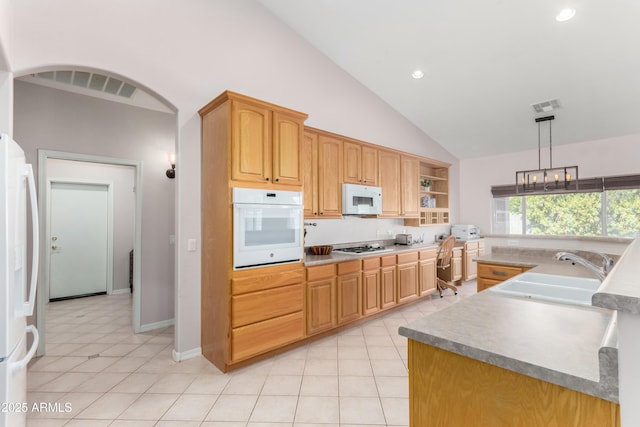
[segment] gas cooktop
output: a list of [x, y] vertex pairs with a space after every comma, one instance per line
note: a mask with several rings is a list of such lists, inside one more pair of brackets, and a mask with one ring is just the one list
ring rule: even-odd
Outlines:
[[372, 253], [376, 253], [389, 252], [395, 250], [392, 248], [387, 248], [383, 246], [377, 245], [368, 245], [364, 246], [350, 247], [346, 248], [334, 249], [334, 252], [337, 252], [354, 255], [363, 255]]

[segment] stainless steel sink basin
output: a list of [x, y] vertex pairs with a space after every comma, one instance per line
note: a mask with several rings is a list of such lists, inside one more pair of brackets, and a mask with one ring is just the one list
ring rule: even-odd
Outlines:
[[590, 305], [592, 296], [596, 291], [601, 283], [598, 279], [569, 276], [555, 275], [536, 273], [524, 273], [488, 289], [491, 291], [518, 297], [546, 300], [567, 304]]

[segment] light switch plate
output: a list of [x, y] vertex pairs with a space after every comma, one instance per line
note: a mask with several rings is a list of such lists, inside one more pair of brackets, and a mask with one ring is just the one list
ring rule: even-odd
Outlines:
[[197, 243], [196, 239], [188, 239], [187, 244], [187, 251], [192, 252], [196, 251], [197, 249]]

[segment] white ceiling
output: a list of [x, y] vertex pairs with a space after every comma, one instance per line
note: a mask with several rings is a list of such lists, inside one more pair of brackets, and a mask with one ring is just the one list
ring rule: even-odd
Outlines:
[[[564, 144], [640, 133], [640, 0], [483, 0], [258, 0], [267, 8], [314, 46], [460, 159], [536, 148], [538, 143], [534, 111], [531, 104], [557, 98], [561, 106], [553, 123], [553, 144]], [[562, 23], [555, 21], [556, 14], [567, 5], [578, 10], [573, 20]], [[418, 81], [410, 75], [416, 67], [424, 70], [426, 76]], [[548, 137], [542, 137], [543, 148], [548, 146]]]

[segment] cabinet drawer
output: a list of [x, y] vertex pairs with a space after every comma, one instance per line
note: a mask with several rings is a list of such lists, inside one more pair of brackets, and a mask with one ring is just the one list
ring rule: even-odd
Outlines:
[[417, 251], [415, 252], [411, 252], [399, 254], [397, 256], [397, 263], [398, 265], [402, 264], [406, 264], [418, 261], [418, 253]]
[[436, 258], [437, 254], [437, 249], [426, 249], [428, 250], [423, 250], [419, 251], [419, 259], [422, 260]]
[[396, 265], [396, 256], [394, 255], [387, 255], [389, 256], [384, 256], [380, 258], [381, 260], [381, 267], [385, 267], [394, 266]]
[[276, 288], [232, 297], [231, 312], [231, 318], [232, 328], [238, 327], [265, 320], [302, 310], [303, 306], [303, 287], [300, 282], [299, 284]]
[[328, 264], [324, 265], [310, 267], [307, 268], [307, 280], [312, 281], [329, 278], [335, 276], [335, 264]]
[[272, 319], [233, 329], [231, 335], [231, 359], [235, 361], [245, 359], [264, 352], [284, 345], [302, 338], [304, 329], [303, 314], [301, 311]]
[[[281, 269], [274, 269], [263, 274], [256, 274], [255, 271], [246, 270], [241, 272], [236, 272], [233, 279], [231, 280], [232, 294], [236, 295], [263, 290], [294, 284], [299, 284], [304, 282], [304, 268], [298, 268], [285, 270]], [[264, 269], [272, 269], [270, 266]]]
[[501, 280], [488, 279], [482, 278], [478, 278], [477, 281], [477, 292], [479, 292], [496, 285], [503, 282]]
[[359, 260], [355, 260], [351, 261], [345, 262], [337, 264], [338, 275], [342, 275], [352, 273], [359, 272], [361, 268], [361, 261]]
[[519, 267], [513, 267], [507, 266], [486, 264], [478, 263], [478, 276], [483, 278], [503, 281], [507, 279], [517, 275], [523, 272], [523, 269]]
[[363, 260], [363, 264], [362, 269], [364, 271], [368, 271], [378, 269], [380, 266], [380, 258], [376, 257], [377, 258], [367, 258]]

